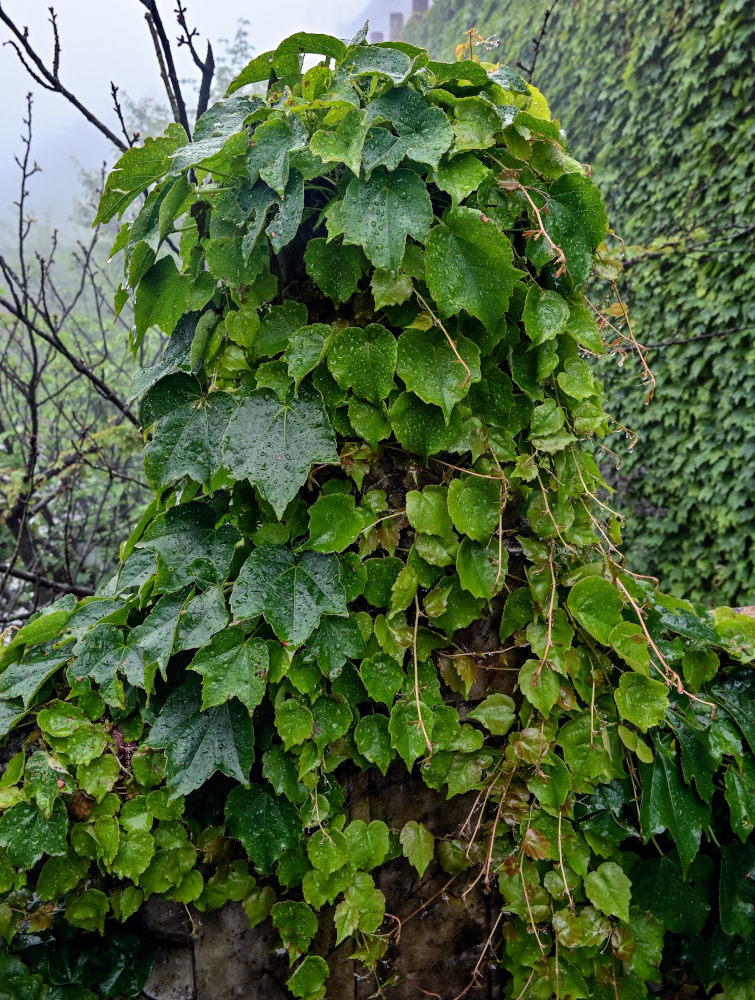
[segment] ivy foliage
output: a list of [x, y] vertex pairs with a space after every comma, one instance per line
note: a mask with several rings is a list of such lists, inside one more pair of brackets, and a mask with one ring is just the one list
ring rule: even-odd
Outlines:
[[[625, 439], [611, 445], [623, 459], [620, 471], [610, 473], [628, 518], [623, 541], [634, 570], [655, 575], [673, 592], [705, 603], [751, 604], [755, 586], [752, 437], [753, 410], [749, 386], [755, 376], [752, 237], [753, 191], [752, 101], [755, 30], [751, 6], [742, 0], [661, 4], [645, 0], [571, 1], [554, 8], [536, 61], [536, 80], [548, 80], [548, 97], [563, 117], [575, 155], [591, 163], [607, 201], [613, 227], [627, 240], [622, 287], [637, 338], [649, 347], [648, 362], [658, 381], [652, 404], [643, 408], [633, 365], [602, 367], [611, 413], [640, 436], [635, 446]], [[504, 0], [438, 0], [429, 12], [408, 22], [405, 36], [440, 58], [450, 53], [471, 24], [486, 38], [496, 36], [495, 57], [532, 64], [532, 37], [539, 32], [549, 0], [523, 5]], [[619, 335], [626, 330], [620, 310], [607, 316]]]
[[[490, 939], [511, 997], [643, 997], [660, 982], [695, 981], [732, 999], [751, 995], [755, 796], [754, 621], [724, 608], [713, 614], [665, 596], [624, 568], [593, 445], [609, 428], [591, 358], [602, 351], [599, 321], [583, 295], [591, 270], [605, 271], [607, 219], [598, 190], [566, 149], [542, 95], [507, 68], [475, 62], [439, 63], [409, 44], [375, 45], [299, 33], [253, 61], [198, 123], [192, 143], [177, 127], [125, 153], [107, 181], [98, 218], [108, 220], [145, 193], [144, 205], [115, 241], [125, 266], [116, 306], [134, 298], [134, 347], [156, 325], [171, 337], [161, 361], [135, 375], [154, 499], [123, 546], [117, 572], [94, 598], [60, 600], [7, 639], [0, 663], [0, 726], [10, 748], [0, 785], [0, 963], [34, 998], [59, 996], [51, 955], [131, 918], [149, 897], [175, 900], [205, 912], [240, 901], [253, 926], [269, 917], [290, 960], [289, 991], [302, 1000], [325, 996], [329, 969], [316, 944], [320, 922], [333, 919], [337, 940], [372, 970], [393, 943], [379, 882], [381, 865], [400, 857], [421, 876], [433, 865], [498, 888], [498, 915]], [[476, 828], [445, 836], [418, 816], [399, 829], [349, 818], [340, 778], [352, 768], [412, 772], [443, 799], [477, 795], [486, 809]], [[136, 994], [142, 982], [94, 980], [81, 961], [77, 996]], [[303, 71], [304, 52], [325, 58]], [[265, 80], [265, 98], [243, 90]]]

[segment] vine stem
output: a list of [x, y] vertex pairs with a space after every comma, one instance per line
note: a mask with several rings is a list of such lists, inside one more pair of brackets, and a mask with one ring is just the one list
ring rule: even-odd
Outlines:
[[415, 594], [414, 600], [415, 608], [415, 616], [413, 632], [412, 647], [414, 670], [414, 678], [415, 682], [414, 687], [416, 705], [419, 725], [423, 734], [428, 752], [428, 757], [425, 767], [432, 760], [433, 752], [432, 744], [427, 733], [422, 715], [419, 693], [418, 664], [417, 641], [420, 612], [419, 603], [418, 599]]

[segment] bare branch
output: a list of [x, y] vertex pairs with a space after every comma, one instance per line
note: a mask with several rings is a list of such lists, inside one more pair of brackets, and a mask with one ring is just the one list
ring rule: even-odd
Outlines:
[[156, 52], [161, 48], [164, 61], [167, 78], [170, 82], [170, 88], [166, 87], [169, 98], [172, 91], [174, 102], [174, 110], [176, 121], [182, 125], [190, 140], [192, 132], [189, 122], [179, 80], [176, 71], [170, 44], [155, 0], [139, 0], [148, 12], [147, 17], [155, 41], [156, 38]]
[[[120, 150], [124, 151], [128, 148], [110, 128], [106, 125], [70, 91], [62, 83], [59, 76], [60, 56], [60, 45], [54, 8], [50, 8], [54, 39], [53, 68], [48, 68], [29, 42], [27, 28], [21, 30], [0, 4], [0, 19], [9, 29], [16, 40], [5, 44], [11, 44], [25, 68], [36, 82], [47, 89], [58, 93], [73, 105], [79, 112]], [[32, 64], [37, 70], [32, 70], [28, 63]]]
[[37, 587], [64, 594], [72, 594], [80, 597], [93, 596], [95, 592], [93, 589], [72, 584], [54, 581], [47, 578], [40, 574], [16, 569], [9, 565], [0, 564], [0, 573], [30, 583], [34, 583]]

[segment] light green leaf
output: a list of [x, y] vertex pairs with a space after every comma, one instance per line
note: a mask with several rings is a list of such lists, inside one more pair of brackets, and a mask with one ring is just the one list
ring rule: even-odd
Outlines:
[[288, 980], [286, 984], [293, 995], [300, 1000], [317, 1000], [324, 996], [325, 982], [329, 974], [328, 964], [320, 956], [308, 955], [302, 961]]
[[248, 628], [237, 626], [224, 629], [213, 637], [209, 644], [200, 650], [187, 668], [203, 676], [202, 710], [222, 704], [235, 696], [252, 712], [261, 701], [265, 693], [268, 664], [268, 651], [263, 639], [247, 639]]
[[310, 145], [312, 152], [326, 162], [344, 163], [355, 175], [359, 175], [363, 148], [368, 128], [365, 110], [353, 109], [348, 111], [336, 125], [316, 131], [312, 137]]
[[384, 776], [390, 764], [396, 755], [392, 746], [388, 726], [388, 719], [382, 715], [363, 716], [357, 724], [354, 731], [354, 739], [358, 752], [379, 769]]
[[462, 541], [456, 556], [456, 567], [462, 587], [476, 597], [490, 600], [503, 585], [508, 567], [508, 551], [502, 548], [500, 552], [497, 543], [493, 539], [486, 547], [465, 536]]
[[289, 374], [294, 378], [297, 389], [304, 377], [316, 367], [325, 355], [333, 335], [331, 327], [327, 325], [318, 323], [300, 328], [292, 333], [286, 351], [286, 358]]
[[384, 918], [385, 906], [385, 896], [375, 887], [373, 877], [360, 871], [355, 874], [353, 881], [344, 894], [344, 899], [337, 907], [334, 916], [334, 920], [337, 932], [336, 946], [351, 934], [358, 930], [371, 934], [378, 930]]
[[599, 392], [599, 385], [596, 380], [591, 367], [586, 361], [580, 358], [572, 358], [564, 364], [564, 371], [558, 374], [557, 380], [562, 389], [574, 399], [583, 400], [595, 395]]
[[476, 541], [485, 543], [497, 528], [502, 501], [502, 487], [500, 482], [474, 475], [468, 475], [450, 482], [448, 493], [448, 508], [455, 527], [462, 534]]
[[565, 300], [555, 291], [542, 289], [534, 283], [528, 290], [522, 319], [527, 335], [534, 344], [538, 345], [548, 340], [552, 340], [565, 330], [569, 312], [569, 308]]
[[65, 909], [65, 918], [67, 922], [81, 929], [103, 934], [105, 918], [110, 908], [107, 895], [99, 890], [90, 888], [85, 890], [83, 894], [68, 903]]
[[435, 405], [423, 403], [414, 393], [406, 391], [397, 398], [390, 411], [390, 418], [394, 433], [400, 444], [409, 451], [416, 453], [426, 459], [429, 455], [452, 449], [461, 430], [460, 421], [454, 421], [453, 416], [448, 427], [442, 412]]
[[596, 355], [601, 354], [604, 349], [602, 341], [597, 325], [595, 314], [591, 308], [582, 302], [569, 302], [569, 316], [566, 327], [567, 333], [583, 346]]
[[428, 739], [432, 739], [433, 716], [431, 709], [420, 701], [421, 719], [421, 726], [416, 701], [407, 702], [399, 701], [393, 707], [390, 714], [389, 729], [392, 744], [406, 765], [410, 770], [417, 758], [429, 752], [425, 737], [425, 732]]
[[370, 522], [371, 516], [362, 509], [356, 509], [354, 497], [350, 494], [339, 493], [321, 497], [309, 508], [309, 528], [310, 536], [307, 544], [309, 548], [319, 552], [340, 552], [353, 543]]
[[420, 491], [413, 490], [408, 492], [405, 499], [407, 517], [411, 526], [418, 532], [447, 538], [453, 535], [453, 525], [448, 509], [448, 488], [431, 484]]
[[483, 149], [494, 144], [496, 135], [502, 128], [501, 118], [493, 105], [479, 97], [460, 98], [455, 102], [453, 128], [455, 136], [454, 152]]
[[116, 213], [121, 215], [127, 206], [153, 183], [161, 179], [171, 167], [170, 155], [178, 148], [187, 144], [189, 140], [183, 127], [176, 123], [171, 123], [166, 130], [165, 134], [156, 138], [146, 138], [143, 144], [126, 150], [117, 162], [108, 176], [99, 205], [95, 223], [108, 222]]
[[319, 392], [311, 384], [303, 384], [297, 397], [290, 397], [282, 404], [270, 390], [260, 389], [247, 396], [236, 411], [229, 424], [224, 447], [224, 464], [235, 479], [247, 479], [257, 487], [265, 500], [271, 503], [279, 519], [305, 481], [313, 464], [336, 464], [338, 460], [333, 430], [327, 418]]
[[155, 853], [155, 845], [153, 836], [146, 830], [134, 830], [125, 837], [121, 839], [118, 850], [112, 863], [112, 870], [120, 878], [124, 878], [134, 882], [138, 882], [138, 878], [148, 867]]
[[300, 901], [287, 900], [273, 904], [271, 914], [273, 926], [278, 929], [283, 945], [288, 950], [290, 965], [302, 954], [307, 951], [312, 940], [316, 935], [318, 928], [317, 916], [308, 904]]
[[390, 172], [380, 168], [367, 180], [353, 178], [346, 191], [343, 207], [344, 241], [361, 246], [375, 266], [396, 272], [403, 258], [407, 235], [420, 242], [424, 241], [432, 222], [432, 206], [425, 184], [417, 174], [407, 169], [400, 169]]
[[106, 794], [114, 785], [120, 774], [120, 765], [113, 754], [108, 753], [85, 764], [80, 765], [77, 770], [77, 781], [81, 788], [98, 802], [102, 802]]
[[314, 719], [311, 711], [298, 698], [289, 698], [277, 704], [275, 710], [275, 726], [286, 750], [302, 743], [311, 738], [314, 726]]
[[307, 134], [297, 117], [282, 115], [278, 117], [271, 117], [258, 125], [252, 137], [247, 154], [247, 169], [252, 185], [259, 177], [280, 196], [284, 196], [289, 174], [289, 154], [307, 147]]
[[[548, 213], [545, 217], [545, 229], [555, 244], [563, 250], [566, 256], [568, 270], [576, 287], [583, 283], [591, 270], [593, 253], [605, 237], [607, 230], [607, 217], [601, 196], [594, 184], [581, 173], [564, 173], [553, 182], [548, 191], [547, 203]], [[551, 250], [544, 239], [528, 242], [528, 254], [537, 266], [541, 266], [551, 258]]]
[[8, 665], [0, 676], [0, 700], [10, 702], [14, 699], [20, 699], [26, 708], [44, 683], [57, 672], [60, 667], [69, 659], [73, 651], [72, 646], [58, 651], [50, 645], [46, 644], [33, 648], [24, 660]]
[[426, 274], [428, 286], [443, 318], [459, 313], [462, 309], [479, 318], [491, 331], [506, 312], [514, 285], [520, 273], [512, 266], [513, 252], [508, 238], [501, 233], [493, 221], [485, 220], [479, 211], [467, 208], [452, 208], [445, 213], [443, 222], [428, 233], [426, 243]]
[[367, 871], [382, 864], [389, 851], [389, 829], [383, 821], [375, 820], [367, 824], [361, 820], [354, 820], [345, 828], [344, 833], [349, 846], [349, 855], [352, 862], [360, 869]]
[[399, 839], [402, 846], [403, 854], [417, 871], [421, 878], [434, 856], [435, 840], [433, 835], [424, 825], [412, 819], [405, 824], [401, 831]]
[[396, 694], [400, 691], [406, 676], [403, 670], [392, 657], [382, 653], [378, 653], [372, 657], [363, 660], [360, 667], [360, 675], [370, 698], [374, 701], [382, 702], [390, 708], [393, 704]]
[[502, 736], [506, 734], [513, 724], [516, 718], [515, 704], [512, 698], [507, 695], [498, 693], [488, 696], [474, 709], [468, 713], [468, 718], [478, 720], [493, 736]]
[[559, 676], [547, 662], [541, 665], [541, 661], [534, 659], [530, 659], [523, 664], [519, 671], [518, 678], [519, 687], [525, 697], [543, 716], [547, 717], [559, 698], [561, 684]]
[[352, 397], [349, 401], [347, 411], [349, 420], [356, 434], [365, 441], [375, 450], [381, 440], [388, 438], [391, 433], [391, 424], [386, 414], [385, 406], [377, 406], [362, 400]]
[[635, 724], [644, 732], [661, 723], [668, 705], [668, 689], [665, 683], [640, 674], [627, 672], [621, 675], [618, 688], [614, 692], [616, 704], [622, 717]]
[[310, 837], [307, 844], [307, 853], [312, 866], [327, 876], [342, 868], [349, 861], [349, 846], [345, 836], [337, 830], [320, 829], [314, 832]]
[[394, 373], [396, 368], [397, 352], [396, 337], [380, 324], [370, 324], [366, 328], [348, 327], [336, 335], [328, 351], [327, 360], [328, 368], [342, 389], [349, 389], [357, 396], [376, 405], [386, 397], [394, 387]]
[[613, 862], [608, 861], [601, 864], [596, 871], [591, 871], [585, 876], [584, 883], [585, 893], [592, 904], [606, 916], [616, 916], [627, 923], [629, 919], [629, 905], [631, 893], [631, 882], [620, 866]]
[[267, 545], [254, 550], [242, 567], [232, 592], [231, 605], [235, 617], [255, 617], [262, 615], [273, 628], [279, 639], [297, 646], [304, 642], [315, 628], [323, 614], [342, 616], [347, 614], [344, 589], [341, 582], [338, 560], [334, 555], [305, 551], [296, 559], [288, 548], [276, 545]]
[[433, 327], [426, 331], [412, 329], [404, 330], [398, 341], [397, 372], [409, 389], [426, 402], [441, 406], [447, 423], [455, 404], [467, 395], [471, 384], [480, 380], [480, 353], [477, 345], [462, 336], [455, 337], [455, 351], [441, 330]]
[[479, 157], [470, 152], [465, 152], [441, 163], [436, 169], [435, 182], [439, 188], [451, 195], [454, 206], [458, 206], [467, 196], [477, 189], [480, 185], [490, 174], [490, 170], [481, 161]]
[[591, 636], [607, 647], [611, 643], [611, 632], [621, 621], [621, 610], [623, 606], [623, 598], [618, 589], [607, 580], [601, 577], [591, 576], [581, 580], [572, 587], [567, 600], [567, 606], [577, 620]]
[[642, 629], [639, 624], [628, 622], [621, 622], [610, 631], [610, 644], [633, 670], [649, 676], [649, 668], [650, 660], [648, 644]]

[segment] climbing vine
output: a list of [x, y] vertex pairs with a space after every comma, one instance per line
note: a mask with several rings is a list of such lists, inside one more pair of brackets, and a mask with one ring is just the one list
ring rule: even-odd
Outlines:
[[[324, 920], [382, 987], [402, 922], [387, 912], [379, 877], [386, 862], [402, 858], [421, 878], [432, 864], [450, 874], [458, 894], [482, 882], [499, 900], [468, 993], [491, 960], [498, 961], [508, 997], [642, 998], [658, 982], [751, 997], [755, 794], [754, 621], [724, 608], [712, 614], [658, 592], [655, 580], [633, 574], [620, 558], [620, 527], [595, 456], [612, 424], [592, 365], [614, 311], [601, 312], [583, 290], [592, 273], [612, 281], [619, 265], [601, 197], [584, 167], [571, 157], [543, 96], [508, 67], [474, 61], [436, 62], [415, 46], [298, 33], [250, 63], [189, 137], [179, 125], [123, 154], [107, 181], [97, 220], [108, 221], [143, 196], [138, 216], [123, 225], [113, 248], [125, 264], [115, 309], [134, 300], [133, 347], [156, 326], [171, 336], [161, 360], [133, 378], [145, 435], [144, 466], [155, 497], [125, 543], [115, 575], [94, 598], [60, 600], [7, 638], [0, 665], [0, 728], [9, 744], [0, 789], [0, 971], [23, 997], [88, 997], [138, 994], [149, 966], [133, 935], [133, 917], [150, 897], [175, 900], [203, 913], [240, 901], [252, 926], [270, 918], [290, 959], [289, 991], [302, 1000], [326, 996], [329, 967], [316, 942]], [[466, 796], [469, 817], [449, 836], [419, 815], [396, 830], [381, 820], [348, 819], [342, 778], [350, 769], [415, 774], [439, 799]], [[69, 958], [89, 935], [106, 931], [110, 958]]]

